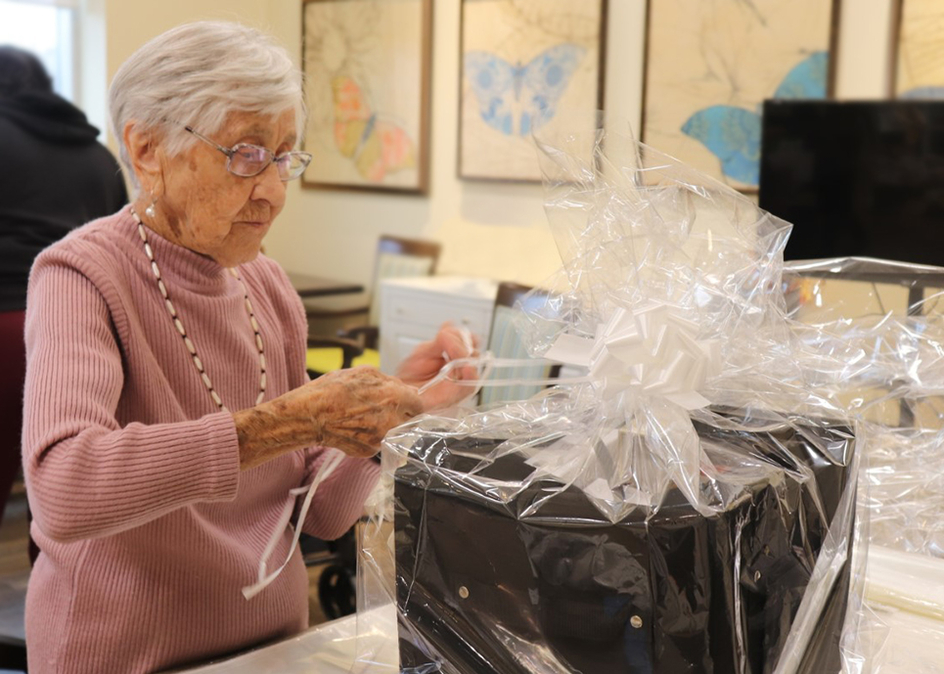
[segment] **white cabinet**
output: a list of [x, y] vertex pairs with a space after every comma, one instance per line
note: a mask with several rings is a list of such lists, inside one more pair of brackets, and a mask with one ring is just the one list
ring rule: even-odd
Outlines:
[[487, 343], [498, 283], [488, 279], [451, 276], [432, 276], [426, 277], [388, 279], [380, 283], [380, 367], [383, 372], [393, 374], [399, 364], [417, 344], [432, 339], [445, 320], [468, 327], [471, 332], [479, 337], [482, 346]]

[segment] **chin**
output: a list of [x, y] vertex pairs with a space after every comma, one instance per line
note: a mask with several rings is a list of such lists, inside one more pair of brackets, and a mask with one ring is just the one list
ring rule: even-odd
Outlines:
[[215, 259], [217, 263], [224, 267], [230, 268], [249, 263], [256, 259], [259, 255], [261, 251], [260, 246], [253, 249], [231, 253], [218, 256]]

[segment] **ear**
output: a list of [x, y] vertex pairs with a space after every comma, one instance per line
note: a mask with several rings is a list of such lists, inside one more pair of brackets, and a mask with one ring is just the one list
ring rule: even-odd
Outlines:
[[142, 188], [157, 198], [161, 195], [163, 188], [163, 166], [164, 154], [158, 141], [160, 135], [153, 129], [142, 129], [136, 121], [132, 120], [127, 123], [123, 130], [124, 143], [129, 155], [132, 166]]

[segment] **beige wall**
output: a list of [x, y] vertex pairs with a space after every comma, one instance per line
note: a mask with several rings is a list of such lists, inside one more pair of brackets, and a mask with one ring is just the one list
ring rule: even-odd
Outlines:
[[255, 26], [264, 27], [267, 23], [269, 2], [263, 0], [104, 0], [107, 41], [107, 73], [109, 81], [116, 70], [129, 55], [149, 39], [183, 22], [202, 19], [220, 19], [240, 21]]
[[[444, 246], [440, 272], [488, 276], [496, 279], [538, 284], [559, 266], [556, 249], [546, 227], [540, 186], [459, 181], [455, 176], [458, 114], [459, 30], [460, 0], [434, 0], [430, 192], [426, 197], [304, 189], [297, 183], [290, 184], [288, 205], [266, 240], [268, 252], [288, 269], [365, 282], [369, 281], [375, 243], [381, 233], [438, 239]], [[87, 0], [105, 4], [108, 76], [139, 44], [175, 24], [200, 18], [225, 18], [238, 20], [270, 30], [284, 42], [296, 58], [300, 56], [301, 0], [165, 0], [142, 2], [123, 0]], [[892, 0], [844, 0], [836, 93], [843, 98], [881, 97], [885, 93]], [[609, 0], [606, 102], [608, 114], [626, 119], [638, 129], [641, 94], [645, 0]]]

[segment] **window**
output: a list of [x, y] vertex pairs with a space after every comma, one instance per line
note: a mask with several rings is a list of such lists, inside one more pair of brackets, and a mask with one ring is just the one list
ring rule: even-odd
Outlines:
[[34, 53], [42, 60], [52, 78], [55, 91], [67, 99], [75, 101], [78, 87], [76, 80], [77, 67], [76, 12], [69, 2], [62, 2], [19, 0], [0, 0], [0, 43], [16, 46]]

